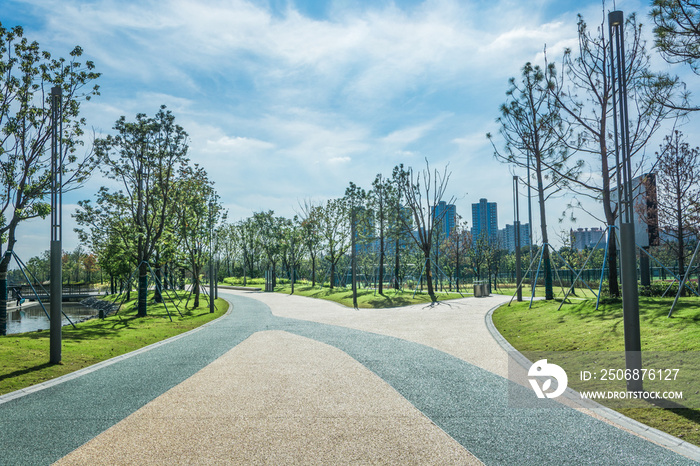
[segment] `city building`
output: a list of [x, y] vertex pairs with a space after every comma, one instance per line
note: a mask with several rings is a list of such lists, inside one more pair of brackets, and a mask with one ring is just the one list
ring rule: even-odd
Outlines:
[[472, 226], [471, 230], [473, 239], [486, 238], [490, 245], [498, 245], [498, 236], [497, 203], [493, 202], [489, 202], [484, 197], [478, 201], [480, 202], [472, 204]]
[[601, 248], [605, 248], [605, 238], [603, 238], [604, 230], [600, 228], [595, 227], [591, 228], [579, 228], [575, 230], [571, 229], [570, 232], [573, 242], [573, 247], [578, 250], [582, 250], [588, 248], [592, 248], [596, 247]]
[[[503, 231], [503, 244], [504, 248], [510, 252], [514, 252], [516, 243], [515, 236], [515, 225], [506, 224], [505, 229], [501, 231]], [[520, 223], [520, 245], [521, 249], [526, 246], [530, 246], [530, 227], [529, 223], [524, 224]]]
[[448, 204], [444, 201], [440, 201], [433, 209], [433, 217], [438, 220], [437, 228], [439, 228], [439, 237], [440, 241], [448, 237], [452, 231], [456, 226], [457, 219], [456, 208], [455, 204]]

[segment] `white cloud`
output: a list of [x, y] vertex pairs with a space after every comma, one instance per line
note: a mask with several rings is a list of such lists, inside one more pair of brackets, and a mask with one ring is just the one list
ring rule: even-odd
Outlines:
[[271, 143], [257, 139], [237, 136], [238, 137], [233, 137], [223, 136], [216, 140], [207, 140], [206, 143], [205, 150], [209, 152], [223, 152], [246, 153], [272, 149], [276, 146]]

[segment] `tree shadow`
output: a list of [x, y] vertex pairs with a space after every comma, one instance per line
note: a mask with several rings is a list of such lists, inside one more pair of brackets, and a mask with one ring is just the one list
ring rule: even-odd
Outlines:
[[6, 374], [0, 374], [0, 382], [1, 382], [7, 379], [10, 379], [35, 372], [54, 366], [54, 364], [52, 363], [47, 362], [42, 364], [24, 369], [20, 369]]

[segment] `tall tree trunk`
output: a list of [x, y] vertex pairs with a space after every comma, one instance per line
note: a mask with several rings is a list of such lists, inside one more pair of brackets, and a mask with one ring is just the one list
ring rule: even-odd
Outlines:
[[7, 308], [8, 300], [7, 277], [7, 270], [8, 266], [4, 260], [0, 264], [0, 336], [3, 336], [7, 334]]
[[394, 273], [395, 283], [394, 287], [397, 292], [400, 288], [399, 280], [400, 258], [399, 250], [400, 242], [398, 235], [395, 241], [395, 256]]
[[155, 273], [155, 290], [154, 301], [157, 303], [163, 303], [162, 294], [162, 277], [160, 259], [159, 254], [156, 254]]
[[356, 226], [355, 222], [356, 216], [355, 208], [354, 206], [352, 211], [351, 228], [352, 249], [351, 258], [352, 282], [352, 287], [353, 307], [357, 309], [358, 307], [357, 299], [356, 266]]
[[437, 301], [435, 293], [433, 288], [433, 284], [431, 266], [430, 253], [429, 248], [425, 255], [425, 259], [426, 281], [428, 292], [432, 302], [436, 302]]
[[148, 271], [146, 262], [142, 260], [139, 266], [138, 294], [138, 317], [145, 317], [147, 314], [147, 307], [148, 285]]
[[316, 270], [315, 255], [312, 254], [311, 256], [312, 262], [312, 287], [315, 287], [316, 277]]
[[[685, 274], [685, 267], [684, 252], [685, 246], [684, 241], [683, 214], [681, 200], [682, 202], [682, 197], [678, 194], [676, 197], [677, 230], [678, 234], [678, 275], [682, 281]], [[680, 296], [685, 296], [685, 286], [681, 286], [679, 281], [680, 292]], [[677, 193], [681, 192], [680, 186], [677, 186]]]
[[201, 286], [199, 277], [200, 271], [198, 267], [194, 265], [193, 270], [193, 284], [194, 290], [193, 288], [195, 298], [194, 299], [194, 308], [198, 308], [200, 304], [200, 290]]
[[536, 155], [537, 168], [536, 172], [538, 184], [538, 193], [540, 214], [541, 228], [544, 248], [542, 257], [544, 262], [545, 300], [553, 300], [553, 281], [551, 264], [549, 252], [549, 246], [547, 228], [545, 203], [541, 162], [539, 155]]
[[385, 253], [384, 248], [384, 244], [383, 232], [380, 233], [380, 239], [379, 264], [379, 268], [378, 272], [379, 276], [378, 290], [380, 295], [384, 294], [383, 293], [383, 289], [384, 267], [384, 257]]
[[332, 259], [331, 261], [330, 276], [330, 289], [333, 289], [334, 287], [335, 267], [335, 263]]

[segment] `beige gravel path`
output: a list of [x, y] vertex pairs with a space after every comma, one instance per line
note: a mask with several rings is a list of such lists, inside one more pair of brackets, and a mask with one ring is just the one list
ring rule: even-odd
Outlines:
[[[509, 354], [493, 337], [487, 327], [485, 318], [488, 311], [509, 301], [512, 297], [496, 294], [481, 298], [470, 297], [442, 302], [435, 305], [425, 304], [383, 309], [352, 309], [331, 301], [286, 294], [240, 291], [229, 291], [232, 293], [253, 298], [267, 304], [274, 315], [346, 327], [400, 338], [432, 347], [529, 388], [527, 372], [517, 363], [511, 362], [509, 373]], [[581, 401], [574, 398], [562, 397], [555, 400], [595, 418], [636, 434], [583, 405]]]
[[481, 464], [476, 458], [440, 429], [384, 381], [342, 351], [325, 344], [281, 331], [268, 331], [256, 333], [205, 368], [64, 458], [56, 464], [317, 464]]
[[509, 300], [509, 297], [498, 295], [480, 298], [472, 297], [442, 302], [434, 306], [424, 304], [385, 309], [352, 309], [330, 301], [277, 293], [230, 291], [231, 293], [256, 299], [268, 305], [274, 315], [346, 327], [400, 338], [433, 347], [503, 377], [508, 377], [508, 355], [491, 336], [485, 324], [485, 315], [491, 309]]

